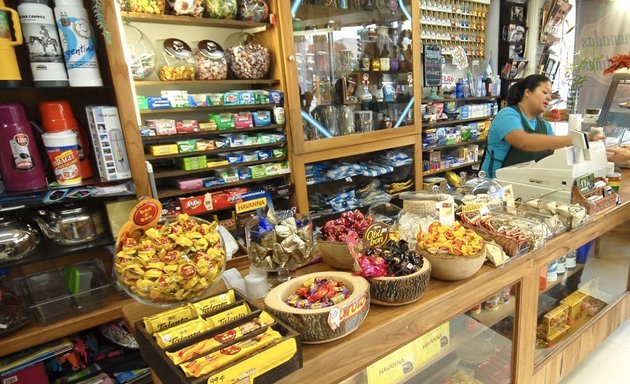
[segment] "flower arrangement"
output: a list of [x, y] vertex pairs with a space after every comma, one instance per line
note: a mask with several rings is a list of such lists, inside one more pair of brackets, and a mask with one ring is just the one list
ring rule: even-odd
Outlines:
[[630, 52], [627, 54], [618, 54], [608, 59], [611, 64], [608, 68], [603, 71], [603, 74], [606, 75], [614, 72], [619, 69], [626, 68], [630, 68]]

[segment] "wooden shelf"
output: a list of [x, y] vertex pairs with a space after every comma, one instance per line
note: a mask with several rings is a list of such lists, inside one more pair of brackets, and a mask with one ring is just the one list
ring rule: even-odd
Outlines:
[[267, 144], [260, 144], [236, 147], [227, 147], [221, 148], [205, 151], [199, 151], [184, 153], [173, 154], [171, 155], [156, 156], [145, 154], [145, 160], [149, 161], [153, 161], [169, 159], [188, 157], [203, 155], [208, 155], [231, 152], [244, 150], [255, 149], [279, 148], [284, 147], [286, 143], [284, 140], [280, 142], [273, 143]]
[[238, 111], [249, 111], [265, 109], [266, 111], [282, 105], [276, 104], [250, 104], [248, 105], [220, 106], [214, 106], [190, 108], [173, 108], [150, 110], [140, 110], [140, 115], [170, 114], [174, 114], [196, 112], [215, 112]]
[[119, 294], [110, 289], [110, 303], [106, 306], [85, 314], [78, 315], [60, 322], [44, 325], [37, 324], [33, 319], [30, 324], [10, 335], [0, 338], [0, 357], [4, 356], [78, 332], [97, 326], [122, 317], [121, 308], [125, 305], [129, 304], [134, 301], [125, 295]]
[[546, 292], [550, 290], [556, 286], [567, 281], [570, 277], [584, 269], [584, 264], [577, 264], [575, 268], [567, 269], [563, 276], [558, 276], [558, 279], [556, 281], [549, 283], [545, 286], [545, 289], [539, 292], [539, 296]]
[[171, 15], [151, 14], [121, 11], [122, 21], [129, 20], [129, 21], [164, 24], [187, 26], [196, 26], [220, 28], [240, 29], [261, 28], [266, 28], [270, 26], [270, 23], [265, 23], [225, 19], [216, 19], [195, 17]]
[[478, 121], [491, 120], [494, 116], [484, 116], [480, 117], [476, 117], [464, 119], [446, 120], [429, 123], [422, 123], [422, 129], [429, 128], [461, 124], [465, 123]]
[[157, 179], [169, 178], [173, 177], [186, 176], [202, 173], [213, 170], [228, 168], [233, 167], [239, 167], [270, 163], [285, 161], [287, 160], [287, 156], [282, 157], [265, 159], [266, 160], [260, 160], [247, 162], [235, 163], [217, 166], [209, 167], [201, 169], [188, 171], [182, 170], [174, 170], [154, 171], [154, 178]]
[[335, 22], [335, 26], [351, 26], [373, 24], [381, 25], [395, 21], [404, 21], [405, 19], [401, 12], [394, 14], [383, 15], [376, 10], [372, 11], [368, 11], [353, 9], [345, 9], [334, 7], [330, 7], [319, 5], [301, 4], [295, 17], [301, 20], [304, 26], [312, 26], [321, 27], [326, 25], [331, 21]]
[[510, 315], [514, 314], [515, 310], [516, 297], [513, 296], [508, 303], [500, 304], [498, 305], [497, 309], [493, 311], [487, 310], [483, 308], [479, 314], [471, 314], [470, 316], [489, 328], [496, 324]]
[[233, 133], [252, 132], [283, 129], [285, 125], [272, 124], [272, 125], [256, 127], [224, 130], [217, 130], [203, 131], [188, 133], [169, 135], [143, 136], [142, 139], [144, 143], [149, 143], [170, 142], [178, 140], [184, 140], [197, 138], [201, 138], [223, 134]]
[[436, 174], [443, 173], [449, 171], [463, 168], [474, 165], [481, 164], [481, 161], [475, 161], [477, 162], [473, 162], [462, 164], [457, 166], [431, 171], [423, 172], [423, 176], [428, 176]]
[[441, 146], [431, 147], [430, 148], [422, 149], [422, 152], [428, 152], [457, 147], [466, 145], [471, 144], [481, 144], [486, 143], [486, 139], [482, 139], [484, 140], [479, 140], [462, 142], [454, 144]]
[[245, 86], [254, 85], [275, 85], [279, 84], [279, 80], [275, 79], [262, 79], [250, 80], [228, 79], [223, 80], [190, 80], [168, 81], [155, 80], [141, 81], [134, 81], [134, 85], [136, 88], [149, 87], [153, 87], [157, 86], [161, 87], [168, 86], [181, 86], [196, 85], [213, 86], [217, 85], [240, 86], [247, 85]]
[[162, 199], [162, 198], [192, 195], [213, 191], [244, 185], [273, 180], [289, 177], [291, 173], [287, 173], [283, 174], [275, 175], [261, 178], [241, 180], [237, 182], [228, 183], [216, 185], [211, 187], [192, 190], [183, 190], [172, 188], [161, 188], [158, 192], [158, 198]]
[[452, 98], [432, 100], [427, 99], [423, 99], [421, 103], [426, 104], [441, 102], [460, 102], [483, 101], [491, 101], [495, 100], [499, 97], [497, 96], [487, 96], [482, 97], [478, 97], [458, 98]]

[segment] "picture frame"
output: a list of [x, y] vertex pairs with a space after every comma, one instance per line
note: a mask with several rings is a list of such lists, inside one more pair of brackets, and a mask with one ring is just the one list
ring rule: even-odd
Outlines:
[[513, 5], [511, 8], [510, 17], [511, 22], [516, 23], [523, 23], [526, 21], [526, 17], [525, 12], [526, 10], [524, 6], [517, 5]]

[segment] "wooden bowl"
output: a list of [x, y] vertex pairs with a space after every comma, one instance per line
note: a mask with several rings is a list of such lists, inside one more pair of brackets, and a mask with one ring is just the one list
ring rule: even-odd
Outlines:
[[417, 249], [420, 254], [431, 262], [432, 266], [431, 277], [441, 280], [452, 281], [463, 280], [475, 274], [482, 266], [486, 258], [486, 250], [484, 246], [477, 256], [472, 257], [456, 255], [445, 253], [432, 254], [424, 250]]
[[354, 263], [354, 259], [351, 255], [345, 242], [338, 242], [318, 240], [317, 244], [320, 256], [325, 263], [331, 267], [342, 270], [352, 271]]
[[422, 268], [418, 271], [409, 275], [397, 277], [385, 277], [369, 278], [371, 302], [375, 304], [390, 306], [396, 306], [408, 304], [416, 301], [421, 298], [428, 288], [431, 274], [432, 266], [431, 262], [425, 258]]
[[[297, 277], [279, 285], [270, 291], [264, 299], [265, 306], [268, 311], [289, 325], [302, 335], [302, 343], [318, 344], [336, 340], [349, 334], [359, 327], [368, 313], [370, 304], [369, 287], [368, 282], [363, 278], [347, 272], [325, 271], [326, 272], [313, 273]], [[287, 305], [284, 300], [302, 286], [303, 282], [314, 277], [320, 277], [343, 282], [351, 290], [351, 295], [339, 304], [325, 308], [315, 309], [300, 309]]]

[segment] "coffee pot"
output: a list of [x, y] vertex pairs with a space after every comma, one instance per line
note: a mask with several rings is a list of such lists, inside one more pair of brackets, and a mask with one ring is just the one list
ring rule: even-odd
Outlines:
[[79, 206], [70, 205], [46, 210], [38, 210], [39, 215], [33, 218], [40, 228], [43, 234], [49, 239], [59, 244], [68, 245], [73, 245], [86, 243], [95, 239], [104, 232], [103, 218], [101, 212], [84, 206]]
[[[0, 66], [0, 86], [7, 87], [14, 87], [19, 86], [22, 79], [20, 73], [14, 46], [21, 45], [23, 42], [22, 32], [17, 11], [5, 6], [4, 0], [0, 0], [0, 56], [3, 62]], [[11, 35], [11, 26], [15, 32], [15, 40]]]

